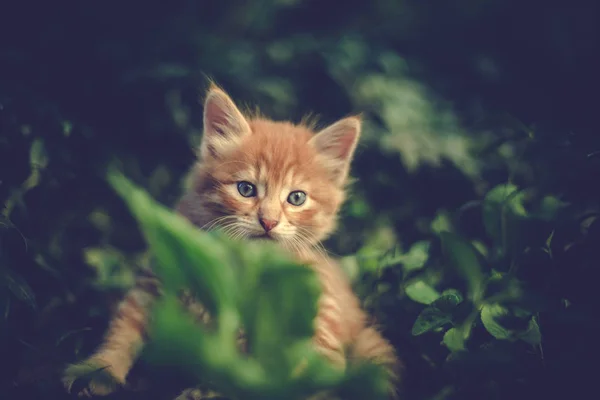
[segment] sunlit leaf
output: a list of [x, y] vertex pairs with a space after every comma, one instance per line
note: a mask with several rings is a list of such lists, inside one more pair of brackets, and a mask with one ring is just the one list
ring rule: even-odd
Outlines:
[[458, 351], [465, 350], [465, 342], [463, 334], [458, 328], [452, 328], [445, 332], [443, 339], [443, 343], [449, 350], [453, 352]]
[[416, 270], [422, 269], [427, 261], [429, 257], [430, 245], [430, 241], [420, 241], [413, 244], [408, 252], [404, 254], [401, 260], [405, 273]]
[[508, 315], [508, 310], [504, 307], [498, 304], [485, 304], [481, 311], [481, 319], [484, 326], [489, 333], [493, 336], [498, 339], [505, 340], [512, 339], [513, 337], [512, 333], [498, 322], [498, 318], [502, 316]]
[[443, 232], [452, 232], [452, 226], [451, 219], [447, 212], [443, 211], [437, 213], [434, 219], [431, 223], [430, 229], [435, 233], [439, 234]]
[[411, 300], [424, 304], [430, 304], [434, 301], [440, 297], [440, 293], [426, 283], [421, 280], [418, 280], [413, 282], [406, 286], [404, 290], [406, 294]]

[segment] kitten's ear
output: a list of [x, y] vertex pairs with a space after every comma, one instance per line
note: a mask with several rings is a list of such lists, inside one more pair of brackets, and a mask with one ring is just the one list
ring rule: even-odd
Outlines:
[[359, 138], [361, 126], [361, 121], [359, 117], [355, 116], [342, 119], [319, 132], [309, 142], [318, 150], [330, 171], [333, 173], [334, 179], [338, 184], [343, 184], [347, 178], [350, 164]]
[[204, 132], [200, 149], [203, 160], [208, 157], [219, 158], [226, 149], [239, 143], [241, 138], [250, 133], [250, 128], [247, 121], [231, 99], [224, 91], [215, 86], [211, 86], [207, 94], [204, 105]]

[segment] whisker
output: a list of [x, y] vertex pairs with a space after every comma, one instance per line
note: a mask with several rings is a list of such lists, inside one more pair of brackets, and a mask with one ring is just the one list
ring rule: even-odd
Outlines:
[[[300, 229], [298, 229], [298, 238], [306, 248], [306, 252], [307, 251], [312, 248], [325, 262], [329, 264], [329, 259], [327, 251], [320, 241], [316, 239], [315, 235], [307, 229], [300, 227], [296, 227]], [[312, 245], [311, 242], [316, 242]]]
[[201, 227], [199, 228], [202, 230], [206, 230], [208, 231], [212, 229], [216, 224], [220, 223], [229, 219], [235, 219], [236, 217], [237, 216], [228, 215], [224, 216], [218, 217], [210, 221]]

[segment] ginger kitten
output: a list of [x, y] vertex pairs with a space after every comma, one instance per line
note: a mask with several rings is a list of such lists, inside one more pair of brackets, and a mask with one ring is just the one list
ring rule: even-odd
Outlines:
[[[308, 126], [244, 116], [225, 92], [214, 85], [209, 89], [204, 106], [204, 133], [199, 151], [199, 159], [190, 171], [187, 190], [175, 207], [178, 212], [201, 229], [220, 228], [233, 237], [275, 241], [301, 261], [311, 265], [321, 279], [322, 291], [315, 326], [314, 344], [333, 364], [342, 367], [354, 360], [370, 360], [386, 366], [389, 373], [389, 392], [394, 396], [400, 364], [393, 348], [369, 322], [343, 271], [321, 248], [321, 242], [334, 230], [338, 211], [344, 199], [350, 163], [359, 138], [361, 123], [358, 117], [345, 118], [316, 133]], [[158, 294], [159, 284], [150, 273], [142, 276], [120, 304], [101, 347], [84, 362], [68, 368], [63, 379], [68, 389], [83, 371], [83, 365], [105, 366], [105, 378], [93, 379], [84, 393], [102, 395], [107, 394], [124, 382], [146, 338], [145, 328], [150, 306]], [[183, 302], [204, 322], [209, 318], [198, 303], [187, 297]]]

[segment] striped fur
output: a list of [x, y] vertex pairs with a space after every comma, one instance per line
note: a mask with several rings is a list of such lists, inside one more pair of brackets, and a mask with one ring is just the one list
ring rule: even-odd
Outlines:
[[[338, 210], [344, 199], [349, 167], [360, 132], [360, 120], [356, 117], [345, 118], [315, 134], [312, 126], [244, 117], [226, 93], [213, 85], [206, 96], [204, 111], [204, 134], [200, 148], [200, 158], [190, 171], [186, 190], [176, 207], [177, 212], [201, 229], [209, 230], [218, 227], [234, 237], [252, 239], [265, 237], [274, 240], [302, 262], [313, 267], [320, 279], [322, 290], [315, 326], [314, 344], [316, 348], [336, 366], [344, 369], [349, 363], [371, 360], [385, 366], [389, 372], [389, 392], [394, 397], [400, 365], [393, 348], [369, 321], [343, 272], [337, 263], [326, 255], [321, 243], [335, 228]], [[69, 390], [76, 378], [92, 367], [103, 367], [104, 375], [89, 384], [85, 393], [102, 395], [125, 383], [128, 373], [147, 337], [147, 318], [153, 302], [160, 294], [160, 284], [150, 271], [144, 271], [119, 306], [100, 348], [85, 362], [68, 368], [63, 381]], [[210, 323], [210, 317], [190, 295], [184, 293], [180, 299], [201, 323]], [[306, 201], [299, 206], [286, 201], [288, 194], [298, 189], [306, 193]], [[253, 196], [242, 196], [238, 188], [239, 181], [250, 182], [256, 189]], [[182, 393], [180, 398], [193, 398], [201, 392], [190, 390]], [[247, 345], [242, 334], [239, 344], [243, 349]], [[272, 228], [267, 228], [263, 221], [268, 219]], [[314, 400], [330, 394], [319, 394]]]

